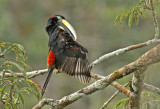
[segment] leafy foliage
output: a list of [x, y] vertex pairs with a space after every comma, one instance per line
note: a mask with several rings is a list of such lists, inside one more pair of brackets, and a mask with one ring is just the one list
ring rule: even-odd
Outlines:
[[138, 16], [140, 15], [144, 17], [144, 4], [146, 4], [145, 0], [143, 0], [139, 2], [137, 6], [133, 7], [131, 10], [127, 10], [123, 12], [118, 15], [117, 16], [115, 20], [115, 26], [117, 23], [119, 19], [119, 21], [121, 25], [124, 21], [124, 20], [128, 18], [128, 23], [129, 29], [131, 26], [134, 18], [137, 25], [138, 23]]
[[[160, 95], [157, 94], [149, 91], [143, 91], [141, 97], [141, 109], [159, 109], [160, 107]], [[127, 109], [128, 107], [129, 102], [129, 98], [124, 98], [126, 99], [123, 99], [116, 104], [115, 109]]]
[[[37, 88], [32, 80], [29, 80], [26, 74], [26, 72], [32, 70], [31, 67], [26, 64], [25, 61], [27, 59], [26, 54], [26, 52], [23, 46], [19, 44], [7, 42], [0, 41], [0, 57], [2, 64], [0, 64], [0, 70], [1, 68], [0, 77], [0, 103], [1, 101], [4, 105], [4, 109], [17, 109], [24, 105], [24, 94], [26, 94], [30, 95], [31, 92], [35, 94], [38, 99], [40, 99], [40, 94]], [[17, 71], [21, 72], [23, 77], [22, 78], [18, 77], [17, 76], [15, 73]], [[9, 73], [13, 76], [9, 77], [6, 77], [5, 75], [6, 73]]]
[[158, 94], [148, 91], [143, 91], [142, 93], [141, 104], [141, 108], [144, 109], [159, 109], [160, 107], [160, 96]]
[[129, 102], [129, 98], [124, 98], [126, 99], [121, 99], [123, 100], [119, 101], [120, 102], [116, 104], [115, 109], [127, 109]]

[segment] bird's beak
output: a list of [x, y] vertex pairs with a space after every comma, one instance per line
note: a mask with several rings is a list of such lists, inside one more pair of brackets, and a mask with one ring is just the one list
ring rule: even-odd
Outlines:
[[66, 32], [67, 32], [72, 36], [75, 41], [77, 40], [77, 36], [75, 31], [73, 27], [65, 20], [64, 19], [60, 19], [58, 22], [59, 26], [62, 26]]

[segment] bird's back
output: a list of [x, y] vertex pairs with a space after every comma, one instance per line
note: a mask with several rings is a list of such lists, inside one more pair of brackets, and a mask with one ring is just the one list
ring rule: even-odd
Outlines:
[[87, 59], [86, 55], [88, 52], [86, 48], [85, 48], [81, 45], [74, 41], [70, 35], [68, 33], [61, 29], [57, 29], [58, 32], [55, 32], [54, 30], [52, 37], [50, 37], [49, 46], [51, 51], [52, 50], [55, 54], [55, 68], [56, 68], [62, 72], [64, 72], [70, 75], [75, 77], [80, 80], [80, 81], [84, 83], [89, 82], [91, 77], [90, 76], [90, 70], [89, 63]]

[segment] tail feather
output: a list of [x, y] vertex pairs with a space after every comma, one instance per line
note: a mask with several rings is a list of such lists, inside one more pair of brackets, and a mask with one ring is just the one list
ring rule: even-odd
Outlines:
[[49, 73], [43, 86], [43, 89], [41, 93], [41, 96], [42, 98], [45, 92], [45, 90], [47, 86], [51, 76], [53, 71], [53, 68], [49, 68], [48, 71]]

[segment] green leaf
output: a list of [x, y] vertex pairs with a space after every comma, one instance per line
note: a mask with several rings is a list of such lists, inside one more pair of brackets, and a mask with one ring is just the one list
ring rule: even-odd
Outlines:
[[159, 105], [160, 103], [160, 98], [159, 94], [148, 91], [144, 91], [142, 92], [141, 103], [142, 107], [144, 107], [144, 109], [148, 107], [149, 105], [149, 108], [153, 109], [157, 109], [157, 105]]
[[6, 44], [2, 41], [0, 41], [0, 46], [4, 48]]
[[7, 86], [7, 84], [5, 84], [2, 88], [1, 93], [1, 97], [0, 98], [2, 98], [4, 93], [5, 93], [5, 90]]
[[33, 81], [32, 83], [29, 79], [28, 82], [30, 85], [34, 90], [34, 92], [32, 89], [33, 94], [34, 93], [38, 100], [40, 100], [41, 96], [40, 98], [40, 94], [39, 91], [35, 84], [33, 84]]
[[[122, 99], [117, 105], [116, 103], [115, 109], [123, 109], [127, 109], [129, 102], [129, 98], [124, 98], [126, 99]], [[124, 108], [122, 108], [122, 107], [123, 107]]]
[[40, 94], [38, 89], [35, 84], [31, 83], [32, 86], [36, 92], [35, 94], [38, 99], [39, 101], [40, 99]]
[[24, 105], [24, 99], [21, 93], [19, 91], [18, 96], [19, 98], [23, 105]]
[[122, 24], [123, 23], [125, 18], [125, 14], [123, 12], [120, 17], [120, 24]]
[[29, 95], [30, 97], [30, 92], [28, 91], [28, 87], [23, 87], [20, 91], [25, 93]]
[[21, 71], [24, 75], [25, 76], [26, 76], [24, 68], [22, 67], [18, 64], [12, 61], [7, 61], [2, 65], [13, 65], [14, 66]]
[[116, 16], [115, 22], [115, 26], [116, 26], [119, 18], [120, 18], [121, 14], [120, 14]]
[[8, 54], [10, 51], [11, 53], [12, 47], [13, 46], [10, 46], [4, 50], [1, 54], [2, 55]]
[[15, 104], [11, 102], [10, 103], [10, 104], [12, 108], [13, 109], [18, 109], [17, 104]]
[[35, 90], [30, 87], [24, 87], [24, 89], [32, 92], [35, 92]]
[[131, 13], [130, 9], [129, 11], [128, 9], [125, 13], [125, 16], [128, 17]]
[[7, 99], [5, 102], [4, 109], [8, 109], [8, 105], [9, 101]]
[[24, 56], [26, 53], [26, 52], [23, 46], [19, 44], [14, 43], [13, 46], [13, 48], [14, 50], [22, 52]]
[[133, 19], [134, 13], [132, 12], [129, 17], [128, 23], [129, 29], [131, 27]]
[[23, 46], [19, 44], [14, 43], [12, 47], [14, 48], [12, 49], [15, 53], [16, 57], [16, 61], [18, 61], [20, 56], [25, 62], [26, 58], [26, 52]]
[[18, 61], [21, 65], [22, 63], [23, 68], [26, 68], [28, 72], [29, 71], [32, 71], [32, 68], [24, 62], [22, 61]]
[[138, 9], [138, 12], [144, 17], [145, 17], [143, 12], [144, 11], [139, 8]]
[[25, 54], [26, 54], [26, 52], [23, 46], [19, 44], [14, 43], [13, 45], [15, 48], [19, 50]]

